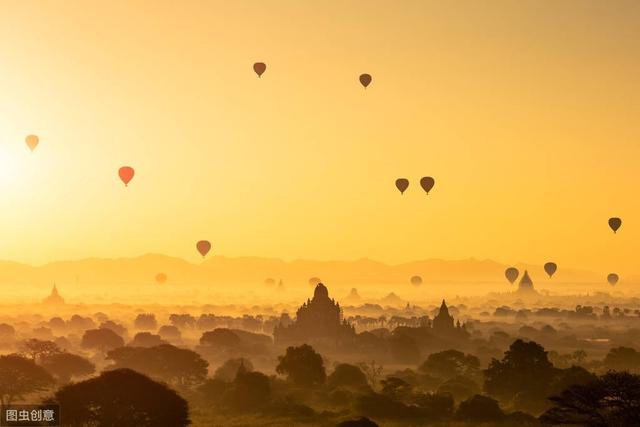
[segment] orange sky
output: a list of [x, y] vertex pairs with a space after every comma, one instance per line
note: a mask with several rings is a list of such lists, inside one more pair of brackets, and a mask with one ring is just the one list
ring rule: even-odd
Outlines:
[[[640, 167], [640, 58], [640, 3], [636, 1], [348, 1], [219, 1], [197, 2], [141, 1], [4, 1], [0, 10], [0, 258], [33, 263], [90, 256], [116, 257], [156, 251], [196, 261], [195, 241], [209, 238], [217, 254], [271, 256], [284, 258], [351, 259], [365, 256], [388, 262], [428, 258], [490, 258], [505, 262], [556, 263], [606, 272], [636, 273], [640, 236]], [[121, 165], [135, 166], [137, 175], [126, 190], [116, 175]], [[421, 175], [435, 176], [436, 186], [427, 198], [417, 186]], [[400, 197], [392, 184], [399, 175], [411, 179], [411, 187]], [[23, 141], [30, 132], [40, 135], [40, 147], [31, 155]], [[622, 216], [623, 227], [615, 237], [606, 225], [608, 216]], [[266, 61], [268, 68], [261, 80], [250, 69], [254, 61]], [[365, 91], [357, 82], [360, 72], [373, 74], [373, 84]]]

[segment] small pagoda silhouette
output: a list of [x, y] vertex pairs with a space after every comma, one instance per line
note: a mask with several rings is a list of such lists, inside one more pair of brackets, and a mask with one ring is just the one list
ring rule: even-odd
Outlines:
[[59, 295], [56, 284], [54, 283], [52, 290], [50, 295], [43, 299], [43, 304], [52, 305], [60, 305], [65, 303], [64, 298]]

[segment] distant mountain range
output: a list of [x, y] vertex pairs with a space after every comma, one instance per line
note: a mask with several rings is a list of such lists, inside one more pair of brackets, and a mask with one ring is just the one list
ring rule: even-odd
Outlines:
[[[51, 285], [54, 281], [71, 285], [76, 283], [115, 286], [152, 283], [159, 272], [167, 274], [170, 283], [193, 284], [240, 283], [263, 283], [267, 278], [282, 279], [287, 283], [306, 283], [310, 277], [318, 277], [329, 284], [346, 285], [387, 284], [408, 283], [411, 276], [420, 274], [425, 285], [453, 283], [476, 284], [505, 284], [504, 271], [508, 266], [491, 260], [466, 259], [462, 260], [448, 260], [432, 259], [391, 265], [367, 259], [351, 261], [321, 261], [305, 260], [285, 261], [277, 259], [254, 257], [236, 257], [214, 256], [198, 264], [189, 262], [182, 259], [158, 254], [149, 254], [138, 257], [110, 259], [91, 258], [73, 261], [58, 261], [39, 266], [35, 266], [0, 260], [0, 284]], [[604, 281], [602, 275], [587, 271], [564, 268], [560, 266], [553, 280], [557, 283], [599, 283]], [[548, 279], [541, 266], [520, 264], [515, 266], [522, 271], [527, 269], [535, 282]]]

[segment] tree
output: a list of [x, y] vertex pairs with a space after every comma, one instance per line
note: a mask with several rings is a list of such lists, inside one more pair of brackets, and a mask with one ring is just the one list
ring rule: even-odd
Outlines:
[[196, 319], [192, 315], [188, 314], [171, 314], [169, 317], [170, 322], [175, 326], [182, 329], [186, 328], [190, 328], [194, 327], [196, 323]]
[[14, 338], [15, 334], [15, 329], [10, 325], [6, 323], [0, 323], [0, 340], [10, 340]]
[[55, 394], [55, 401], [62, 407], [62, 426], [81, 427], [91, 425], [98, 425], [102, 427], [184, 427], [191, 423], [188, 417], [188, 404], [183, 398], [164, 384], [158, 383], [143, 375], [126, 368], [103, 372], [100, 376], [78, 383], [65, 386]]
[[208, 331], [203, 334], [200, 339], [200, 344], [204, 346], [210, 346], [222, 350], [238, 348], [242, 343], [242, 341], [238, 335], [232, 331], [226, 328], [217, 328], [212, 331]]
[[497, 401], [489, 397], [481, 395], [476, 395], [460, 403], [459, 407], [456, 413], [456, 418], [460, 420], [474, 423], [491, 422], [497, 422], [502, 420], [505, 416], [504, 412], [501, 410]]
[[124, 341], [122, 337], [110, 329], [93, 329], [85, 331], [81, 344], [83, 348], [98, 350], [103, 353], [112, 349], [124, 346]]
[[58, 353], [61, 351], [59, 348], [54, 342], [32, 338], [25, 341], [21, 344], [22, 353], [31, 358], [35, 362], [37, 362], [39, 358], [45, 357], [53, 354]]
[[151, 347], [156, 346], [167, 343], [158, 335], [152, 334], [149, 332], [140, 332], [135, 335], [133, 339], [129, 344], [130, 346], [145, 347]]
[[378, 427], [380, 426], [368, 418], [364, 417], [363, 417], [356, 419], [343, 421], [336, 425], [336, 427]]
[[560, 395], [549, 398], [555, 404], [540, 417], [543, 424], [550, 425], [578, 425], [588, 427], [627, 426], [640, 426], [640, 376], [625, 372], [616, 372], [612, 371], [586, 384], [568, 386]]
[[444, 379], [449, 379], [460, 376], [466, 376], [472, 378], [478, 378], [480, 371], [480, 362], [478, 358], [470, 354], [465, 354], [456, 350], [449, 350], [430, 354], [426, 360], [419, 367], [420, 372]]
[[361, 390], [368, 389], [369, 387], [367, 379], [365, 375], [359, 367], [351, 364], [342, 363], [337, 365], [332, 373], [329, 376], [327, 382], [330, 388], [344, 387], [356, 390]]
[[162, 325], [158, 331], [158, 335], [160, 335], [163, 339], [172, 340], [177, 340], [181, 339], [181, 333], [179, 329], [175, 326], [173, 325]]
[[227, 390], [224, 397], [224, 401], [227, 406], [233, 410], [238, 411], [255, 411], [268, 402], [270, 396], [271, 390], [269, 379], [267, 376], [259, 372], [249, 372], [241, 365], [234, 380], [231, 388]]
[[66, 353], [58, 353], [49, 355], [41, 359], [40, 365], [57, 378], [58, 382], [63, 383], [68, 383], [72, 377], [77, 377], [89, 375], [95, 372], [95, 365], [88, 360], [78, 355], [64, 352]]
[[183, 349], [167, 344], [153, 347], [121, 347], [108, 352], [107, 359], [114, 362], [113, 369], [129, 368], [154, 378], [160, 379], [176, 386], [188, 387], [202, 383], [206, 379], [208, 364], [198, 353], [187, 349]]
[[640, 370], [640, 353], [633, 348], [625, 347], [619, 347], [610, 349], [603, 362], [608, 369], [619, 371], [623, 371], [636, 372]]
[[115, 322], [111, 320], [107, 320], [107, 321], [102, 322], [99, 327], [101, 329], [110, 329], [119, 335], [123, 337], [127, 335], [127, 330], [123, 325], [116, 323]]
[[324, 383], [326, 378], [324, 363], [320, 354], [315, 351], [311, 346], [304, 344], [297, 347], [288, 347], [284, 356], [279, 356], [278, 360], [279, 362], [276, 368], [276, 372], [287, 376], [290, 381], [299, 386], [308, 387]]
[[225, 361], [221, 366], [217, 368], [214, 374], [214, 378], [227, 382], [232, 382], [236, 377], [241, 366], [245, 371], [249, 372], [253, 371], [253, 365], [249, 359], [243, 358], [235, 358]]
[[157, 330], [157, 323], [155, 315], [152, 313], [142, 313], [137, 315], [134, 321], [134, 327], [138, 329], [145, 330]]
[[437, 392], [440, 394], [449, 394], [457, 401], [461, 401], [469, 398], [479, 393], [480, 389], [478, 385], [468, 377], [462, 376], [451, 378], [445, 381], [438, 387]]
[[412, 386], [407, 382], [402, 379], [397, 377], [391, 376], [381, 381], [382, 387], [382, 394], [389, 397], [394, 400], [400, 401], [404, 400], [411, 394], [412, 390]]
[[34, 361], [15, 354], [0, 356], [0, 403], [7, 406], [17, 399], [21, 399], [29, 394], [43, 391], [54, 384], [52, 376], [43, 368], [37, 365]]
[[550, 383], [556, 374], [556, 370], [547, 358], [547, 353], [542, 346], [532, 341], [528, 342], [518, 339], [512, 343], [501, 361], [493, 359], [485, 373], [484, 389], [489, 395], [509, 401], [518, 393], [525, 392], [529, 395], [544, 399]]

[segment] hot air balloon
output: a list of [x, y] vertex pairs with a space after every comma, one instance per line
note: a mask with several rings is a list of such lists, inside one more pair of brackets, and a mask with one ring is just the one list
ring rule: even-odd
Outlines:
[[158, 284], [162, 284], [166, 282], [167, 278], [167, 275], [163, 273], [158, 273], [155, 277], [155, 279]]
[[544, 268], [545, 272], [549, 275], [550, 279], [556, 271], [557, 270], [557, 266], [555, 263], [551, 262], [548, 262], [544, 264]]
[[371, 82], [372, 80], [372, 76], [369, 74], [364, 73], [366, 74], [360, 74], [359, 79], [360, 83], [362, 84], [365, 89], [366, 89]]
[[608, 223], [610, 228], [616, 233], [617, 231], [620, 227], [622, 223], [622, 221], [621, 219], [616, 217], [611, 217], [613, 218], [609, 218]]
[[607, 280], [609, 284], [613, 286], [616, 285], [619, 279], [619, 277], [618, 275], [614, 273], [610, 273], [607, 277]]
[[417, 275], [410, 277], [410, 281], [412, 285], [417, 286], [421, 285], [423, 282], [422, 277]]
[[398, 190], [403, 194], [406, 189], [408, 188], [409, 184], [409, 183], [408, 179], [402, 178], [398, 178], [397, 180], [396, 178], [395, 184]]
[[199, 253], [201, 254], [203, 258], [207, 255], [211, 248], [211, 243], [206, 240], [202, 240], [197, 242], [196, 247]]
[[128, 166], [124, 166], [120, 168], [118, 173], [120, 178], [125, 185], [126, 186], [128, 186], [128, 183], [131, 181], [135, 174], [135, 172], [133, 168]]
[[317, 277], [311, 277], [308, 281], [309, 285], [313, 286], [317, 286], [320, 282], [321, 284], [321, 279]]
[[513, 284], [518, 277], [519, 276], [519, 272], [517, 268], [513, 267], [510, 267], [505, 270], [505, 276], [510, 283]]
[[257, 62], [253, 64], [253, 69], [258, 76], [260, 78], [262, 74], [266, 71], [266, 64], [262, 62]]
[[435, 183], [435, 180], [431, 177], [424, 177], [420, 179], [420, 184], [424, 191], [425, 191], [427, 195], [429, 192], [433, 187]]
[[28, 135], [25, 139], [25, 141], [29, 149], [33, 152], [39, 143], [39, 137], [35, 135]]

